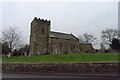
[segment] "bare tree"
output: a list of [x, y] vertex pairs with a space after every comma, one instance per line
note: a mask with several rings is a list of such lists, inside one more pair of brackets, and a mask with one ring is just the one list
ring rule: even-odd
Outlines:
[[100, 49], [105, 50], [103, 49], [107, 49], [106, 48], [102, 42], [100, 44]]
[[10, 49], [10, 53], [11, 52], [16, 48], [17, 48], [21, 45], [22, 41], [21, 33], [19, 32], [18, 28], [14, 27], [8, 27], [8, 28], [3, 30], [2, 33], [2, 42], [5, 43], [5, 41], [8, 45]]
[[118, 30], [114, 29], [105, 29], [107, 30], [103, 30], [101, 34], [102, 44], [103, 42], [104, 46], [108, 47], [106, 46], [110, 47], [109, 46], [112, 42], [113, 37], [114, 38], [117, 38], [118, 36]]
[[88, 43], [92, 43], [96, 40], [98, 39], [91, 34], [85, 33], [84, 34], [79, 36], [79, 41], [81, 42], [82, 41]]
[[79, 42], [88, 43], [93, 44], [91, 45], [95, 48], [98, 46], [99, 42], [100, 41], [96, 38], [98, 37], [93, 36], [92, 34], [84, 33], [84, 34], [79, 36]]

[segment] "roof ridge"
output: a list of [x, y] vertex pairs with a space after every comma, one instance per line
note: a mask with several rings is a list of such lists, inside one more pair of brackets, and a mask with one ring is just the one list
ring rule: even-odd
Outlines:
[[71, 35], [71, 34], [59, 32], [53, 31], [51, 31], [51, 32], [63, 34]]

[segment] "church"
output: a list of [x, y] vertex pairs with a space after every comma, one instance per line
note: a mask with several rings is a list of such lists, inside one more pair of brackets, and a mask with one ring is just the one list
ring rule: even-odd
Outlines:
[[[76, 53], [80, 52], [80, 49], [79, 40], [76, 36], [72, 34], [68, 34], [64, 33], [51, 31], [51, 21], [46, 20], [35, 17], [31, 23], [30, 39], [30, 53], [33, 54], [55, 54], [70, 53]], [[91, 45], [90, 43], [90, 48], [92, 48]]]

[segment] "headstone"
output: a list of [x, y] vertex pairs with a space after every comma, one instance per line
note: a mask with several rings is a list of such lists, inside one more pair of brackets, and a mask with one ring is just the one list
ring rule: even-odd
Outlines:
[[12, 57], [11, 56], [11, 51], [8, 55], [8, 58]]
[[24, 52], [24, 56], [27, 56], [27, 52]]
[[29, 53], [28, 57], [31, 57], [31, 53]]
[[40, 55], [40, 50], [38, 50], [38, 55]]

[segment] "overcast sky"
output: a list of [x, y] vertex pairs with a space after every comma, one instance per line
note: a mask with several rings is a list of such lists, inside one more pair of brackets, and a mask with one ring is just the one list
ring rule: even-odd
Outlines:
[[2, 11], [1, 10], [0, 13], [2, 12], [2, 27], [3, 29], [6, 27], [10, 26], [14, 26], [18, 27], [24, 36], [24, 39], [26, 43], [29, 43], [30, 28], [30, 24], [31, 22], [34, 18], [35, 17], [51, 20], [52, 24], [51, 26], [51, 30], [55, 31], [68, 33], [72, 33], [77, 36], [80, 35], [82, 35], [84, 33], [89, 33], [97, 37], [101, 37], [100, 36], [101, 31], [107, 28], [112, 28], [117, 29], [118, 27], [118, 3], [116, 2], [5, 2], [3, 3], [2, 4]]

